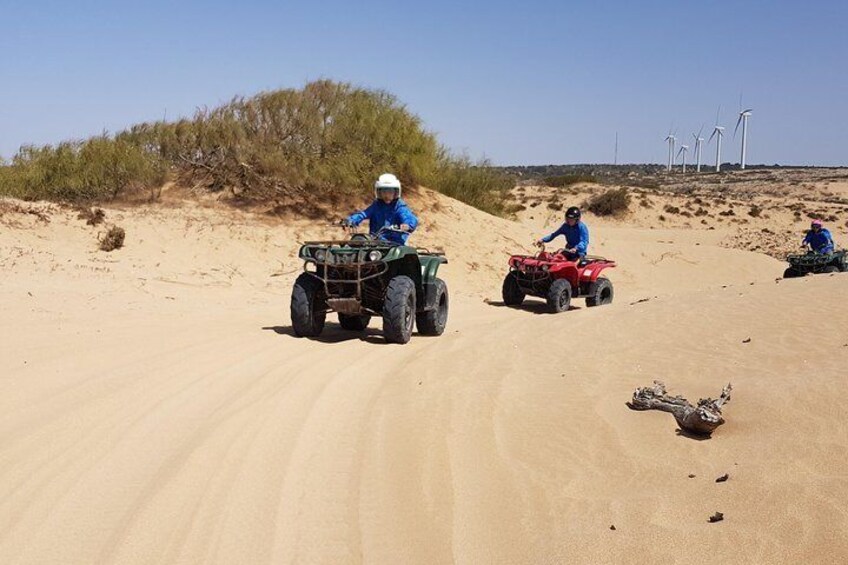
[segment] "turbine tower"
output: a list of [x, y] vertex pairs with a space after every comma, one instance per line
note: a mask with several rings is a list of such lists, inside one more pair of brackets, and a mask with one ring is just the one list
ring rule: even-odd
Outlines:
[[745, 109], [747, 110], [740, 111], [734, 132], [734, 138], [741, 122], [742, 126], [742, 132], [741, 155], [740, 164], [741, 162], [741, 169], [744, 170], [746, 165], [747, 128], [748, 119], [752, 113], [752, 109]]
[[674, 150], [676, 138], [673, 134], [669, 133], [669, 135], [665, 139], [669, 145], [669, 149], [667, 171], [671, 173], [674, 162]]
[[721, 143], [723, 132], [725, 128], [720, 126], [716, 125], [710, 138], [709, 139], [708, 143], [712, 142], [713, 137], [717, 136], [716, 151], [716, 158], [715, 171], [720, 173], [721, 159], [720, 161], [721, 147]]
[[681, 152], [683, 156], [682, 159], [682, 173], [684, 173], [685, 175], [686, 169], [686, 153], [688, 149], [688, 145], [681, 145], [678, 154], [678, 156]]
[[703, 125], [697, 134], [693, 134], [693, 138], [695, 139], [695, 144], [694, 149], [696, 157], [697, 164], [696, 169], [697, 173], [701, 171], [701, 157], [702, 143], [704, 140], [704, 138], [700, 137], [703, 130]]
[[[717, 109], [716, 118], [714, 129], [709, 139], [708, 144], [712, 141], [713, 137], [717, 135], [716, 160], [715, 171], [720, 173], [721, 160], [720, 156], [721, 152], [721, 143], [723, 135], [723, 132], [725, 128], [718, 125], [720, 118], [721, 105], [719, 105]], [[741, 107], [741, 101], [740, 103], [740, 109]]]

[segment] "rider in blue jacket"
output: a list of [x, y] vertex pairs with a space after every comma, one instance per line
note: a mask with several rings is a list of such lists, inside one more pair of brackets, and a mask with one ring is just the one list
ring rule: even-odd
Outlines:
[[388, 241], [405, 245], [410, 233], [414, 231], [418, 224], [418, 219], [409, 207], [401, 198], [401, 184], [395, 175], [386, 173], [381, 175], [375, 183], [375, 201], [364, 210], [353, 213], [344, 222], [350, 226], [358, 226], [364, 219], [369, 219], [369, 233], [375, 235], [383, 228], [389, 226], [398, 226], [401, 231], [384, 231], [379, 237]]
[[581, 216], [581, 211], [576, 207], [569, 207], [566, 213], [566, 220], [555, 232], [538, 240], [539, 244], [547, 243], [560, 235], [564, 235], [566, 239], [566, 244], [564, 253], [568, 259], [573, 260], [586, 256], [589, 242], [589, 234], [588, 227], [580, 220]]
[[816, 219], [811, 222], [811, 228], [807, 233], [801, 245], [808, 246], [814, 252], [824, 254], [831, 253], [836, 249], [830, 231], [823, 228], [821, 220]]

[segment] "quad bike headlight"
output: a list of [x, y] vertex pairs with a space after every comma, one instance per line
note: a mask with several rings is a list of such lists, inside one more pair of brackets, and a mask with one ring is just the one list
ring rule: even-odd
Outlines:
[[541, 269], [545, 272], [549, 271], [550, 267], [549, 265], [542, 265]]
[[314, 252], [314, 256], [316, 260], [323, 263], [326, 257], [326, 253], [325, 250], [321, 249], [319, 249]]
[[368, 257], [369, 261], [379, 261], [382, 257], [383, 256], [381, 252], [377, 250], [372, 250], [372, 251], [368, 253]]

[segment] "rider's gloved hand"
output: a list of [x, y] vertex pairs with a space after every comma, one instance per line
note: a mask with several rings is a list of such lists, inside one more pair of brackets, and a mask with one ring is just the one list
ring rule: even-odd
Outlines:
[[346, 219], [342, 219], [339, 223], [340, 226], [347, 228], [353, 227], [353, 224], [349, 219], [345, 218]]
[[411, 232], [412, 230], [411, 226], [407, 224], [403, 223], [405, 224], [399, 224], [401, 225], [397, 228], [401, 231], [407, 232]]

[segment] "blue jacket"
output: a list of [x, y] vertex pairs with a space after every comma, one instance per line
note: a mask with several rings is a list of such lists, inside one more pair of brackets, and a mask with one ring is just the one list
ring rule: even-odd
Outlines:
[[809, 229], [802, 243], [805, 245], [809, 244], [813, 251], [824, 254], [833, 252], [835, 246], [830, 232], [826, 229], [822, 229], [818, 232]]
[[[402, 199], [397, 199], [388, 204], [379, 199], [375, 199], [373, 203], [363, 211], [357, 211], [349, 216], [348, 220], [352, 225], [357, 226], [365, 219], [369, 219], [369, 233], [373, 235], [386, 226], [406, 224], [414, 231], [418, 224], [418, 219]], [[406, 244], [409, 234], [396, 232], [386, 232], [380, 237], [388, 241], [401, 244]]]
[[578, 221], [575, 226], [569, 226], [567, 222], [562, 224], [559, 229], [549, 235], [542, 238], [543, 242], [547, 243], [560, 235], [564, 235], [566, 239], [566, 248], [575, 248], [578, 255], [582, 257], [586, 255], [589, 243], [589, 234], [588, 227], [582, 221]]

